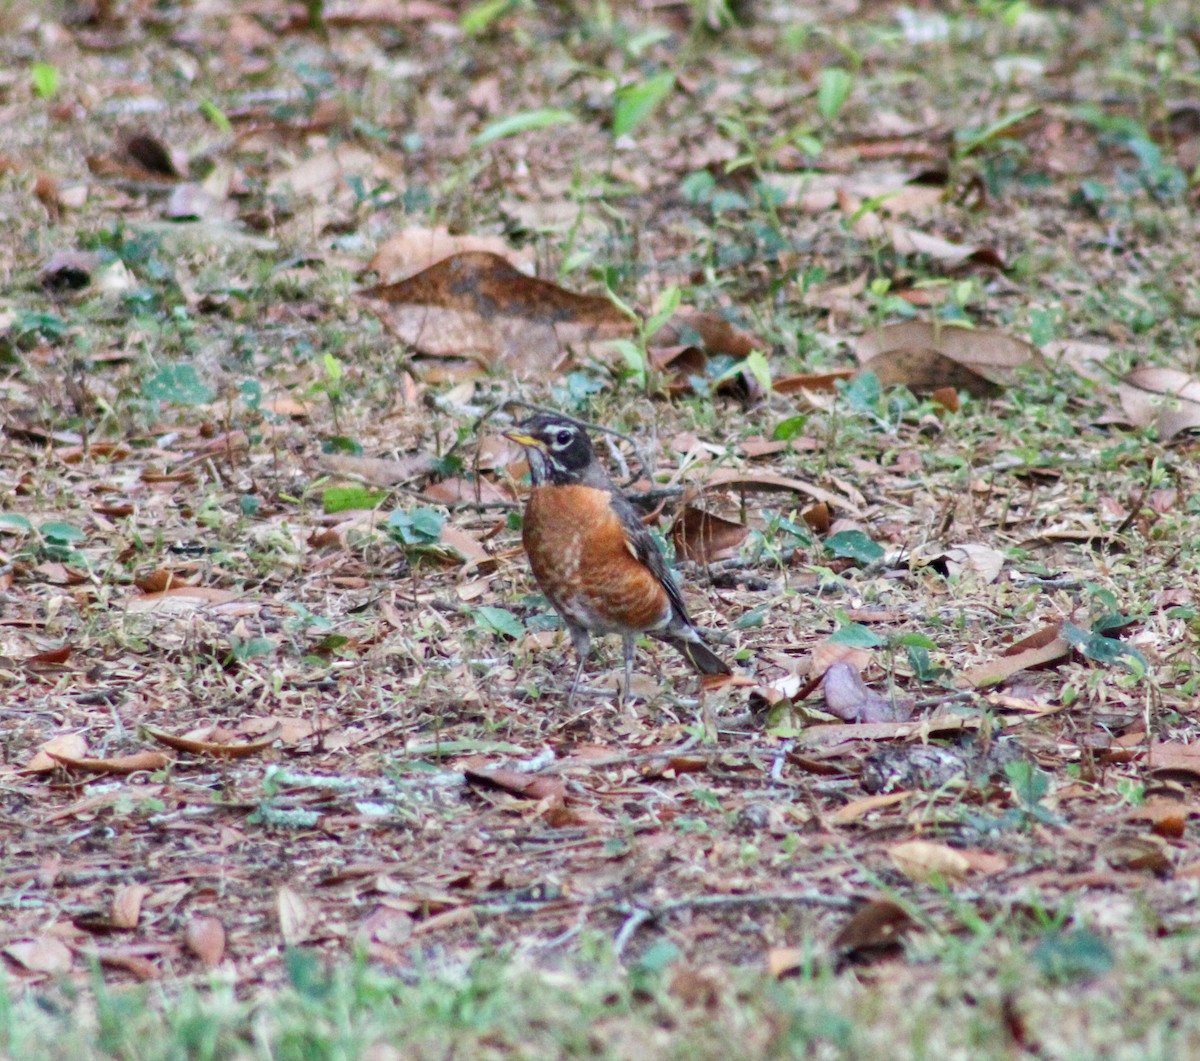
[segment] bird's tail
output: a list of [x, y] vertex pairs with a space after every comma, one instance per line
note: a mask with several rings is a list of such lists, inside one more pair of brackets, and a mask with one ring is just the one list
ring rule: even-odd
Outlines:
[[728, 675], [732, 673], [730, 667], [722, 660], [700, 640], [687, 640], [680, 638], [664, 638], [664, 640], [682, 654], [697, 672], [706, 675]]

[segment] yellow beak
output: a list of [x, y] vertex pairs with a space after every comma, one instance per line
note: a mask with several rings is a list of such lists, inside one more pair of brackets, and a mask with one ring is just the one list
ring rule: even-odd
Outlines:
[[514, 429], [503, 432], [504, 437], [521, 445], [538, 449], [543, 451], [546, 447], [544, 442], [530, 435], [523, 433], [516, 429]]

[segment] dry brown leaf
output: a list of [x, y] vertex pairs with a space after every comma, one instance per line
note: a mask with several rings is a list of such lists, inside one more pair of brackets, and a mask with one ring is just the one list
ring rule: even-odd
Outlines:
[[466, 561], [466, 568], [474, 568], [495, 560], [474, 536], [465, 530], [446, 522], [442, 527], [439, 536], [439, 542], [454, 551]]
[[1037, 349], [1027, 342], [992, 329], [976, 329], [923, 321], [912, 321], [887, 326], [865, 334], [858, 340], [855, 352], [863, 371], [873, 371], [884, 385], [903, 384], [916, 393], [925, 393], [952, 385], [977, 397], [988, 397], [1009, 382], [1017, 368], [1026, 364], [1044, 367], [1045, 363]]
[[1165, 442], [1186, 429], [1200, 428], [1200, 381], [1179, 370], [1154, 367], [1142, 367], [1124, 376], [1117, 388], [1122, 407], [1132, 423], [1141, 428], [1156, 426], [1161, 439]]
[[87, 753], [87, 742], [81, 733], [67, 733], [54, 738], [42, 745], [24, 769], [26, 772], [37, 773], [51, 772], [59, 768], [59, 761], [53, 756], [62, 755], [76, 759], [85, 757]]
[[119, 948], [101, 948], [87, 952], [87, 956], [94, 958], [104, 967], [115, 969], [129, 973], [141, 981], [154, 981], [161, 978], [162, 972], [152, 960], [141, 955]]
[[165, 569], [160, 568], [135, 578], [134, 584], [137, 588], [147, 594], [163, 593], [172, 588], [177, 588], [190, 585], [192, 581], [188, 577]]
[[490, 479], [471, 480], [459, 477], [455, 477], [428, 484], [421, 490], [421, 496], [426, 499], [444, 504], [487, 502], [513, 502], [513, 495], [503, 487]]
[[661, 347], [693, 347], [699, 345], [708, 355], [723, 354], [742, 359], [755, 350], [769, 350], [769, 345], [758, 337], [735, 326], [719, 314], [700, 311], [689, 307], [680, 307], [672, 317], [653, 337], [655, 345]]
[[63, 974], [71, 969], [73, 962], [73, 955], [70, 949], [59, 940], [49, 936], [42, 936], [35, 939], [15, 942], [4, 948], [3, 953], [22, 967], [32, 972], [54, 974]]
[[295, 946], [304, 941], [317, 919], [317, 910], [296, 891], [284, 883], [278, 890], [276, 897], [276, 903], [281, 935], [286, 946]]
[[912, 713], [912, 703], [901, 701], [894, 702], [871, 689], [864, 683], [856, 666], [842, 658], [828, 667], [822, 680], [822, 688], [825, 699], [825, 711], [847, 722], [864, 723], [887, 722], [907, 719]]
[[985, 583], [994, 582], [999, 577], [1006, 559], [1004, 553], [985, 545], [974, 543], [964, 543], [951, 546], [932, 559], [920, 559], [920, 565], [938, 564], [940, 571], [943, 566], [947, 575], [961, 576], [968, 572], [972, 573]]
[[849, 498], [797, 479], [769, 472], [741, 472], [734, 470], [722, 470], [714, 473], [699, 485], [702, 490], [726, 488], [750, 492], [759, 491], [790, 491], [804, 494], [850, 515], [861, 516], [863, 512]]
[[784, 947], [773, 947], [768, 950], [766, 958], [766, 967], [767, 975], [773, 979], [779, 979], [791, 973], [799, 971], [812, 961], [813, 956], [811, 948]]
[[345, 454], [322, 454], [318, 456], [318, 464], [325, 472], [347, 478], [355, 479], [367, 484], [386, 487], [410, 481], [430, 474], [436, 466], [435, 458], [427, 454], [419, 453], [397, 459], [362, 457]]
[[873, 657], [869, 650], [848, 645], [826, 638], [813, 645], [807, 669], [808, 674], [814, 678], [824, 675], [831, 667], [843, 661], [849, 664], [856, 673], [861, 673], [869, 666]]
[[142, 727], [148, 736], [174, 749], [200, 755], [207, 755], [221, 759], [238, 759], [247, 757], [270, 748], [281, 736], [282, 728], [277, 722], [273, 728], [257, 740], [236, 744], [223, 741], [208, 740], [198, 736], [181, 737], [150, 727]]
[[131, 884], [119, 889], [113, 899], [110, 919], [113, 927], [120, 929], [133, 929], [137, 927], [143, 901], [150, 893], [150, 888], [140, 884]]
[[915, 923], [906, 910], [893, 901], [886, 899], [873, 899], [853, 914], [842, 927], [833, 941], [834, 950], [850, 960], [859, 960], [871, 957], [890, 950], [898, 946], [904, 935], [915, 927]]
[[857, 374], [852, 368], [821, 373], [802, 374], [785, 377], [772, 381], [772, 389], [778, 394], [793, 394], [807, 391], [831, 393], [835, 391], [837, 382], [853, 378]]
[[905, 876], [914, 881], [924, 883], [936, 878], [953, 883], [964, 878], [970, 866], [968, 859], [960, 852], [944, 844], [921, 840], [912, 840], [891, 846], [887, 852], [893, 863]]
[[704, 564], [735, 555], [738, 547], [749, 533], [749, 528], [715, 515], [688, 504], [677, 516], [671, 528], [671, 537], [678, 558]]
[[77, 758], [51, 752], [47, 753], [58, 763], [68, 769], [85, 773], [126, 775], [138, 772], [160, 770], [169, 765], [170, 759], [162, 753], [150, 751], [143, 751], [128, 755], [102, 759], [88, 758]]
[[1008, 647], [999, 658], [970, 668], [958, 677], [959, 684], [977, 688], [1000, 683], [1020, 671], [1039, 667], [1068, 658], [1071, 651], [1070, 644], [1060, 635], [1061, 623], [1052, 623], [1033, 634]]
[[856, 234], [866, 237], [885, 235], [889, 238], [896, 253], [904, 255], [923, 254], [938, 262], [952, 267], [970, 263], [1003, 271], [1006, 267], [1001, 256], [992, 248], [959, 244], [911, 228], [897, 223], [884, 221], [874, 214], [864, 214], [855, 225]]
[[1200, 742], [1188, 743], [1172, 741], [1153, 742], [1147, 756], [1147, 766], [1151, 769], [1173, 773], [1178, 772], [1193, 776], [1200, 776]]
[[826, 747], [857, 740], [887, 740], [914, 737], [919, 738], [938, 733], [952, 733], [979, 728], [981, 719], [946, 715], [915, 721], [860, 723], [841, 723], [813, 725], [803, 731], [796, 739], [797, 744], [806, 747]]
[[199, 958], [206, 968], [213, 969], [219, 966], [224, 956], [226, 941], [225, 930], [220, 920], [211, 916], [195, 915], [189, 919], [185, 932], [185, 944], [189, 950]]
[[558, 803], [565, 801], [566, 793], [565, 784], [561, 778], [544, 776], [507, 769], [468, 769], [464, 771], [464, 776], [468, 782], [487, 788], [498, 789], [520, 797], [539, 801], [548, 799]]
[[607, 298], [579, 295], [547, 281], [526, 276], [499, 255], [482, 252], [456, 254], [399, 283], [378, 286], [360, 293], [392, 332], [405, 344], [430, 357], [474, 358], [485, 365], [506, 367], [519, 375], [547, 379], [567, 362], [571, 347], [633, 334], [633, 322]]
[[904, 801], [910, 794], [906, 789], [891, 792], [863, 797], [841, 807], [832, 816], [831, 821], [836, 824], [848, 824], [853, 823], [872, 811], [892, 806]]
[[476, 252], [485, 252], [503, 257], [517, 268], [532, 266], [535, 260], [528, 249], [519, 251], [509, 246], [507, 240], [499, 236], [451, 235], [446, 227], [440, 226], [430, 228], [417, 226], [392, 235], [378, 249], [366, 267], [377, 275], [381, 284], [392, 284], [414, 275], [453, 255]]
[[37, 669], [60, 666], [68, 661], [73, 650], [70, 645], [37, 653], [25, 658], [24, 663], [28, 666]]

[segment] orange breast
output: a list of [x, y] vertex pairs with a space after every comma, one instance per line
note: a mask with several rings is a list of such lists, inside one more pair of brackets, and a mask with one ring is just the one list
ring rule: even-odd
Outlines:
[[666, 626], [672, 611], [666, 591], [655, 575], [637, 559], [628, 546], [620, 520], [612, 510], [607, 491], [579, 485], [555, 485], [535, 488], [526, 507], [523, 540], [534, 575], [546, 596], [567, 621], [596, 633], [654, 630]]

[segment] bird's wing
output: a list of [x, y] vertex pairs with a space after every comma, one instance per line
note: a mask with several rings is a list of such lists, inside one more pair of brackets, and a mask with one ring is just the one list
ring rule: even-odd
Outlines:
[[635, 557], [651, 571], [665, 589], [677, 618], [687, 627], [693, 626], [677, 583], [654, 537], [641, 521], [636, 509], [615, 487], [610, 486], [613, 508], [621, 522], [627, 545]]

